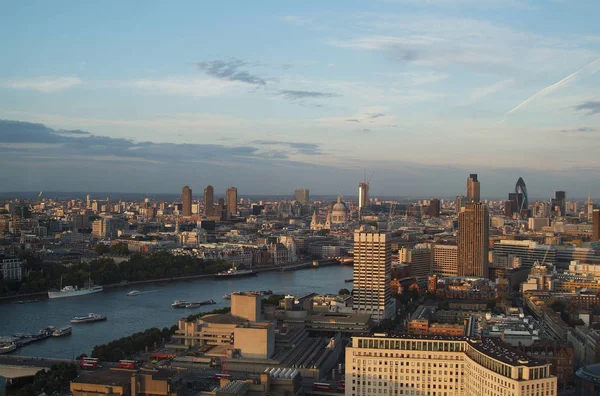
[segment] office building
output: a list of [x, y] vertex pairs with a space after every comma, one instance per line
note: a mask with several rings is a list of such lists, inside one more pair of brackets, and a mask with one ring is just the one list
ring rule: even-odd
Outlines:
[[550, 374], [550, 364], [530, 357], [494, 339], [475, 340], [459, 337], [436, 335], [416, 335], [388, 336], [384, 334], [375, 334], [374, 336], [352, 337], [352, 343], [346, 350], [345, 396], [389, 395], [470, 396], [557, 396], [557, 378]]
[[592, 241], [599, 241], [600, 239], [600, 210], [598, 209], [594, 209], [592, 213], [592, 219], [593, 223], [592, 230]]
[[234, 216], [236, 216], [238, 211], [237, 208], [237, 188], [235, 187], [231, 187], [226, 190], [226, 199], [227, 211], [227, 215]]
[[309, 203], [309, 190], [307, 189], [296, 189], [294, 194], [295, 200], [299, 202], [302, 206], [310, 204]]
[[420, 280], [427, 279], [431, 272], [431, 268], [432, 252], [428, 245], [424, 244], [416, 245], [413, 249], [402, 248], [398, 255], [403, 258], [402, 262], [409, 264], [410, 272], [410, 276], [414, 277]]
[[354, 236], [354, 293], [353, 308], [356, 312], [370, 314], [375, 322], [395, 317], [395, 303], [392, 299], [390, 287], [391, 273], [391, 235], [384, 232], [375, 232], [355, 231]]
[[539, 244], [533, 241], [526, 240], [522, 241], [512, 240], [501, 240], [494, 244], [493, 259], [494, 267], [513, 268], [515, 263], [518, 263], [520, 267], [531, 268], [537, 262], [546, 265], [555, 265], [557, 259], [555, 246]]
[[209, 185], [205, 188], [204, 193], [204, 213], [205, 217], [212, 216], [214, 212], [214, 189], [212, 185]]
[[440, 277], [450, 277], [457, 276], [458, 272], [458, 247], [455, 245], [434, 245], [432, 249], [432, 264], [431, 273]]
[[192, 214], [192, 190], [188, 187], [190, 186], [184, 186], [182, 190], [182, 215], [185, 216], [191, 216]]
[[367, 181], [359, 183], [358, 197], [359, 211], [359, 218], [362, 213], [365, 207], [369, 205], [369, 185]]
[[13, 257], [4, 255], [0, 255], [0, 274], [2, 275], [2, 279], [7, 280], [21, 281], [23, 276], [23, 272], [22, 267], [26, 262], [22, 260], [17, 257]]
[[488, 277], [489, 228], [489, 214], [487, 205], [477, 202], [471, 202], [466, 205], [464, 210], [459, 213], [458, 244], [458, 276], [465, 276]]
[[440, 217], [440, 202], [438, 199], [434, 198], [430, 200], [430, 201], [428, 209], [428, 215], [433, 218], [437, 218]]
[[469, 201], [475, 202], [479, 202], [480, 200], [480, 182], [478, 181], [477, 174], [470, 174], [469, 178], [467, 180], [467, 197]]
[[555, 191], [555, 195], [553, 199], [551, 201], [551, 209], [559, 216], [565, 216], [566, 214], [566, 192], [564, 191]]

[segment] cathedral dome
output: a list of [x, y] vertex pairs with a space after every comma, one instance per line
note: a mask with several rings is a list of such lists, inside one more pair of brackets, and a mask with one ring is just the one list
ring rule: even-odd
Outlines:
[[345, 203], [341, 201], [341, 196], [338, 196], [337, 202], [333, 205], [331, 213], [332, 221], [333, 224], [339, 224], [346, 223], [348, 213], [348, 209]]

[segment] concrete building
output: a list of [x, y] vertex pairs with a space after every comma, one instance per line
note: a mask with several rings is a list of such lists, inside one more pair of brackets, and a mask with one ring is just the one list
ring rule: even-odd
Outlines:
[[599, 241], [600, 239], [600, 210], [598, 209], [594, 209], [592, 213], [592, 241]]
[[[420, 280], [426, 279], [431, 274], [432, 252], [430, 248], [426, 245], [417, 245], [412, 249], [407, 249], [406, 253], [401, 254], [404, 256], [405, 262], [409, 264], [410, 272], [410, 276], [414, 277]], [[403, 252], [407, 248], [402, 248]]]
[[430, 200], [430, 201], [428, 209], [428, 215], [433, 218], [437, 218], [440, 217], [440, 203], [439, 199], [434, 198]]
[[525, 240], [526, 241], [508, 240], [501, 240], [494, 245], [493, 256], [493, 262], [495, 267], [511, 268], [514, 267], [513, 263], [517, 260], [523, 268], [531, 268], [537, 262], [541, 264], [542, 262], [546, 265], [552, 265], [556, 264], [556, 249], [550, 245], [539, 244], [533, 241]]
[[477, 202], [471, 202], [466, 205], [464, 210], [459, 213], [458, 242], [458, 276], [467, 276], [488, 277], [488, 272], [489, 230], [489, 215], [487, 205]]
[[416, 395], [445, 396], [452, 395], [503, 396], [520, 395], [539, 396], [544, 395], [553, 396], [557, 395], [557, 379], [550, 374], [550, 365], [531, 358], [497, 341], [490, 339], [479, 341], [457, 337], [435, 336], [388, 336], [384, 334], [376, 334], [370, 337], [352, 337], [352, 346], [346, 347], [346, 359], [345, 396], [356, 396], [381, 394], [390, 395]]
[[177, 371], [164, 369], [158, 370], [148, 370], [146, 369], [134, 370], [110, 369], [108, 370], [103, 370], [83, 372], [70, 383], [70, 391], [73, 396], [180, 396], [185, 394], [182, 385], [182, 380], [180, 375]]
[[208, 218], [209, 216], [213, 216], [214, 212], [214, 189], [212, 185], [208, 185], [204, 190], [204, 215]]
[[375, 232], [355, 231], [354, 236], [354, 292], [353, 309], [359, 313], [371, 314], [375, 322], [395, 317], [395, 303], [391, 296], [390, 284], [391, 276], [391, 235], [384, 232]]
[[10, 280], [21, 281], [23, 277], [23, 268], [24, 261], [23, 261], [16, 257], [11, 257], [3, 255], [0, 255], [0, 271], [3, 279]]
[[469, 178], [467, 180], [467, 197], [468, 201], [475, 202], [479, 202], [480, 200], [480, 181], [479, 183], [477, 174], [470, 174]]
[[545, 227], [549, 227], [550, 225], [550, 219], [547, 217], [533, 217], [528, 219], [528, 226], [529, 230], [534, 231], [539, 231], [543, 229]]
[[307, 189], [296, 189], [294, 193], [295, 200], [297, 201], [302, 205], [308, 205], [310, 201], [309, 200], [309, 190]]
[[227, 215], [230, 216], [236, 216], [238, 212], [237, 205], [238, 201], [237, 194], [237, 188], [235, 187], [231, 187], [226, 190], [226, 199]]
[[192, 214], [192, 190], [188, 187], [190, 186], [184, 186], [182, 190], [182, 215], [185, 216], [191, 216]]
[[433, 275], [437, 275], [443, 277], [457, 276], [458, 272], [458, 247], [454, 245], [434, 245], [432, 249], [432, 266], [431, 271]]

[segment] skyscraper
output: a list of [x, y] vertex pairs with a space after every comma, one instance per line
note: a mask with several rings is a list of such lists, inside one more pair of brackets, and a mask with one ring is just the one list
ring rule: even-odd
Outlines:
[[230, 215], [237, 215], [237, 188], [235, 187], [231, 187], [226, 190], [226, 196], [227, 214]]
[[565, 216], [566, 214], [566, 192], [564, 191], [555, 191], [555, 197], [551, 200], [552, 210], [555, 210], [556, 207], [558, 207], [560, 211], [560, 216]]
[[354, 236], [354, 286], [353, 309], [358, 312], [372, 315], [373, 321], [378, 321], [395, 317], [395, 303], [391, 296], [390, 282], [391, 278], [391, 235], [384, 232], [375, 232], [355, 231]]
[[467, 180], [467, 195], [468, 201], [479, 202], [480, 200], [480, 183], [477, 178], [477, 174], [470, 174], [469, 178]]
[[364, 207], [366, 207], [369, 203], [369, 185], [367, 181], [359, 183], [358, 197], [359, 215], [359, 219], [362, 212]]
[[206, 217], [213, 215], [214, 207], [214, 190], [213, 186], [209, 185], [205, 188], [204, 193], [204, 213]]
[[182, 212], [183, 216], [191, 216], [192, 214], [192, 191], [187, 185], [183, 187], [182, 192]]
[[309, 203], [309, 190], [307, 189], [296, 189], [294, 194], [295, 198], [295, 200], [299, 202], [302, 206], [310, 204]]
[[592, 216], [593, 220], [593, 227], [592, 225], [593, 230], [592, 241], [599, 241], [600, 239], [600, 210], [598, 209], [594, 209], [593, 212]]
[[464, 210], [459, 213], [458, 242], [458, 276], [465, 276], [488, 277], [489, 226], [489, 214], [487, 206], [479, 202], [471, 202], [466, 205]]

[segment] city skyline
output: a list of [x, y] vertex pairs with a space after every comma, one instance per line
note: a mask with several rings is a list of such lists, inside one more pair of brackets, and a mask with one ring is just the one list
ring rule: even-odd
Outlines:
[[[593, 18], [600, 10], [598, 2], [575, 2], [438, 0], [425, 2], [403, 0], [359, 5], [335, 2], [285, 6], [280, 4], [241, 6], [232, 11], [225, 4], [186, 4], [179, 7], [133, 3], [119, 6], [63, 3], [31, 7], [22, 2], [8, 9], [0, 25], [7, 60], [0, 67], [0, 151], [7, 165], [0, 171], [4, 192], [42, 189], [83, 190], [168, 192], [194, 179], [199, 168], [214, 179], [199, 178], [204, 185], [221, 179], [250, 193], [267, 190], [278, 194], [305, 185], [317, 194], [354, 190], [365, 169], [374, 172], [372, 195], [460, 196], [455, 180], [475, 171], [484, 181], [482, 198], [505, 196], [517, 173], [526, 180], [532, 196], [550, 196], [553, 190], [567, 190], [570, 196], [586, 196], [589, 186], [600, 182], [595, 155], [600, 131], [600, 103], [596, 92], [600, 83], [600, 42]], [[220, 40], [205, 40], [217, 31]], [[110, 32], [97, 39], [98, 30]]]

